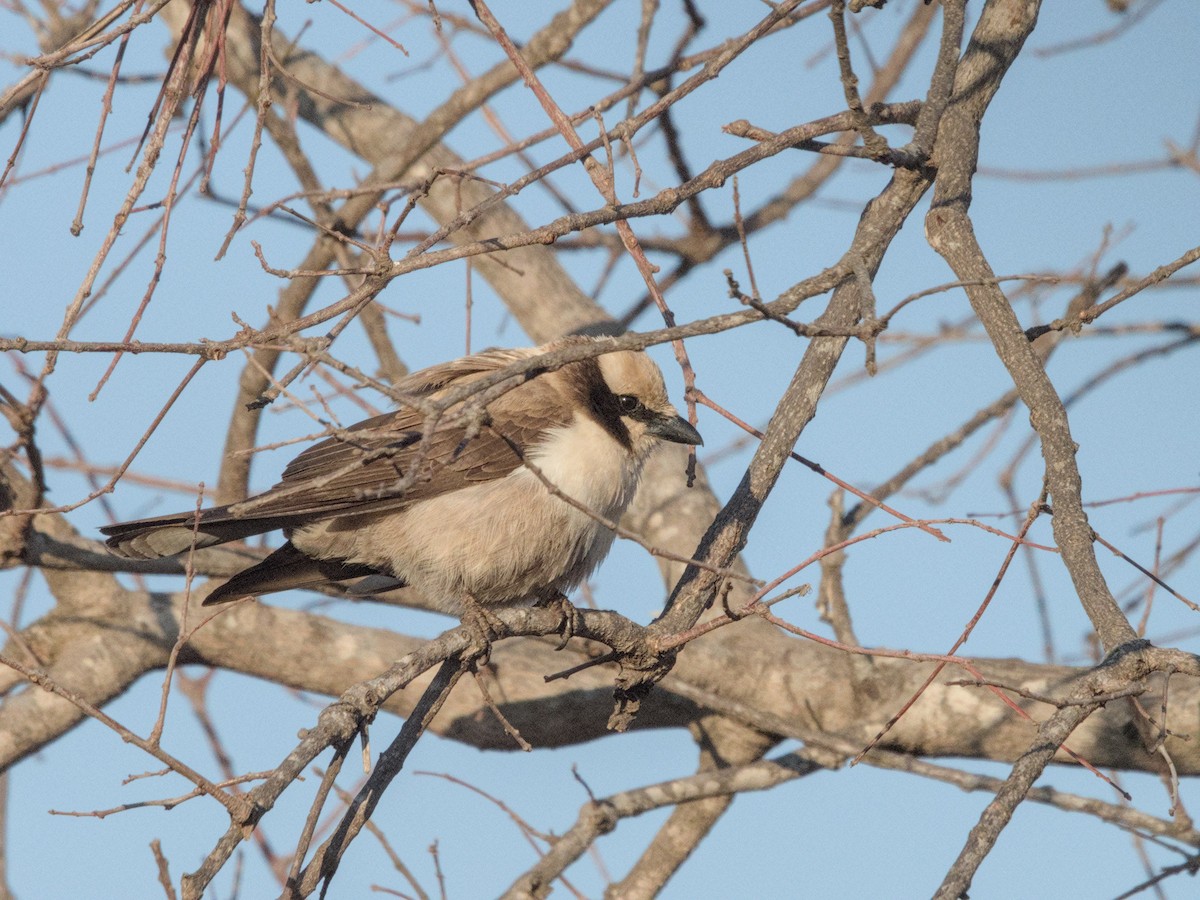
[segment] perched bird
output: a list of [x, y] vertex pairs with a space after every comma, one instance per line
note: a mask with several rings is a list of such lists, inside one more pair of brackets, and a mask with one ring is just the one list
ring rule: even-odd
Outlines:
[[[237, 574], [206, 597], [205, 605], [281, 590], [362, 579], [390, 588], [409, 584], [446, 611], [461, 614], [477, 606], [556, 601], [591, 573], [610, 550], [614, 532], [558, 493], [607, 521], [618, 521], [632, 499], [645, 461], [662, 440], [698, 446], [703, 439], [669, 402], [660, 370], [644, 352], [618, 351], [529, 374], [513, 388], [487, 403], [484, 419], [454, 415], [461, 403], [427, 430], [424, 413], [410, 405], [356, 424], [306, 449], [286, 467], [279, 483], [262, 494], [231, 505], [111, 525], [101, 529], [111, 550], [127, 558], [158, 558], [281, 529], [288, 541], [257, 564]], [[485, 351], [414, 373], [396, 387], [416, 404], [491, 374], [512, 363], [583, 339], [571, 339], [541, 348]]]

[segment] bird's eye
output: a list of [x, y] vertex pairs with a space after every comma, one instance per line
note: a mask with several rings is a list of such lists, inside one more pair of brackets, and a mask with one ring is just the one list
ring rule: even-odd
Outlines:
[[621, 412], [625, 414], [631, 414], [636, 412], [642, 408], [643, 404], [637, 397], [630, 395], [618, 395], [617, 400]]

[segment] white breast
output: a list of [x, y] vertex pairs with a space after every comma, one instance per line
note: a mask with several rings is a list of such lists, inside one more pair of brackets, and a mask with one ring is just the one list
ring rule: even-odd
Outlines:
[[641, 461], [636, 459], [614, 439], [612, 435], [592, 418], [577, 415], [569, 426], [550, 431], [546, 439], [529, 453], [529, 458], [547, 480], [565, 494], [604, 516], [611, 518], [624, 512], [636, 489], [641, 469]]

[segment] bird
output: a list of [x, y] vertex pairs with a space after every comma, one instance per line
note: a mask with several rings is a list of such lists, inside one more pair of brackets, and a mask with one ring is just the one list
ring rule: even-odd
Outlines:
[[533, 348], [486, 350], [416, 372], [396, 384], [399, 408], [344, 428], [306, 449], [286, 466], [278, 483], [261, 494], [228, 505], [113, 524], [100, 528], [112, 553], [133, 559], [160, 558], [280, 530], [287, 540], [263, 560], [238, 573], [207, 595], [204, 606], [289, 589], [341, 584], [360, 594], [409, 585], [442, 611], [461, 616], [491, 607], [562, 602], [607, 556], [615, 534], [605, 522], [617, 522], [632, 500], [646, 460], [664, 442], [701, 446], [702, 436], [670, 403], [660, 368], [642, 351], [618, 350], [518, 375], [516, 386], [487, 401], [483, 416], [470, 417], [462, 400], [431, 419], [426, 412], [449, 392], [498, 372], [511, 364], [594, 338], [570, 338]]

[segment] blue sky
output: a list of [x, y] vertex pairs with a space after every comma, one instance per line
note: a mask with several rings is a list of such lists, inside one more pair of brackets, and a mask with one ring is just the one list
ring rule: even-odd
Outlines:
[[[987, 115], [972, 215], [995, 271], [1010, 274], [1085, 266], [1111, 232], [1099, 269], [1123, 259], [1138, 276], [1194, 247], [1200, 230], [1200, 178], [1185, 168], [1053, 181], [999, 177], [997, 170], [1048, 171], [1164, 159], [1167, 141], [1186, 147], [1197, 130], [1200, 28], [1190, 4], [1173, 0], [1113, 40], [1069, 53], [1039, 53], [1119, 23], [1100, 3], [1050, 5]], [[667, 889], [666, 897], [924, 896], [932, 892], [989, 798], [862, 766], [812, 776], [763, 794], [741, 797]], [[486, 753], [426, 735], [375, 818], [428, 890], [437, 888], [428, 848], [435, 840], [451, 898], [494, 895], [535, 860], [531, 850], [502, 812], [463, 788], [417, 771], [449, 772], [502, 799], [541, 830], [564, 831], [586, 799], [572, 766], [599, 796], [692, 773], [697, 753], [686, 733], [655, 731], [531, 754]], [[175, 877], [194, 868], [225, 827], [224, 812], [202, 801], [99, 818], [50, 816], [48, 810], [97, 810], [187, 790], [181, 779], [122, 780], [160, 766], [96, 723], [86, 724], [16, 768], [9, 779], [8, 877], [19, 897], [155, 896], [150, 840], [160, 838]], [[61, 72], [42, 101], [12, 185], [0, 196], [2, 337], [53, 338], [128, 186], [129, 147], [102, 158], [80, 238], [69, 235], [82, 176], [79, 164], [37, 174], [84, 151], [93, 133], [104, 81]], [[798, 450], [854, 484], [869, 488], [1008, 387], [1007, 374], [979, 336], [947, 344], [899, 370], [862, 380], [862, 348], [852, 344]], [[1088, 501], [1196, 484], [1198, 351], [1190, 348], [1126, 372], [1070, 409]], [[162, 279], [137, 334], [144, 341], [227, 337], [238, 331], [230, 313], [260, 324], [281, 286], [253, 257], [252, 238], [275, 266], [297, 265], [311, 238], [286, 221], [258, 221], [215, 263], [233, 209], [191, 192], [179, 204]], [[845, 578], [862, 643], [931, 651], [948, 648], [988, 588], [1007, 544], [962, 528], [948, 548], [904, 532], [854, 548]], [[766, 39], [677, 110], [694, 168], [747, 146], [719, 128], [738, 117], [775, 130], [841, 109], [841, 90], [829, 52], [827, 22]], [[1127, 835], [1069, 814], [1025, 804], [978, 875], [972, 897], [1111, 897], [1144, 877]], [[87, 400], [110, 358], [67, 354], [49, 384], [54, 405], [90, 460], [111, 466], [123, 460], [192, 361], [188, 357], [126, 356], [94, 403]], [[281, 30], [320, 50], [397, 107], [420, 118], [459, 82], [444, 60], [423, 66], [437, 48], [423, 19], [407, 20], [391, 33], [411, 51], [407, 58], [325, 3], [279, 9]], [[768, 300], [841, 256], [866, 198], [886, 183], [885, 170], [852, 161], [818, 196], [750, 243], [757, 283]], [[752, 423], [766, 421], [804, 347], [787, 331], [767, 323], [688, 344], [703, 389]], [[214, 483], [240, 359], [206, 366], [137, 458], [136, 471], [189, 485]], [[207, 702], [238, 770], [269, 769], [288, 752], [323, 702], [234, 675], [218, 673]], [[413, 370], [464, 352], [464, 274], [461, 264], [412, 274], [396, 281], [380, 299], [421, 323], [392, 319], [390, 335]], [[744, 555], [756, 576], [770, 578], [821, 545], [830, 486], [798, 465], [784, 472]], [[895, 503], [911, 515], [957, 516], [1006, 510], [994, 476], [1029, 434], [1022, 409], [990, 454], [941, 505], [907, 491]], [[665, 597], [653, 563], [640, 548], [622, 542], [592, 580], [599, 604], [649, 622]], [[980, 656], [1039, 656], [1041, 647], [1027, 581], [1008, 580], [967, 649]], [[881, 308], [953, 277], [922, 237], [922, 206], [899, 235], [874, 284]], [[1150, 332], [1068, 340], [1053, 357], [1050, 373], [1063, 394], [1085, 387], [1116, 359], [1166, 340]], [[71, 333], [78, 340], [119, 340], [153, 273], [153, 241]], [[1153, 521], [1179, 502], [1172, 497], [1094, 509], [1093, 526], [1145, 564], [1154, 557]], [[638, 4], [620, 0], [580, 40], [572, 55], [626, 70], [632, 59]], [[749, 284], [739, 249], [682, 282], [669, 297], [681, 321], [730, 309], [721, 268]], [[929, 335], [970, 315], [964, 296], [951, 291], [911, 305], [880, 349], [882, 363], [907, 350], [904, 336]], [[1101, 320], [1107, 328], [1198, 319], [1195, 285], [1148, 292]], [[1088, 625], [1062, 571], [1042, 565], [1061, 657], [1079, 661]], [[373, 883], [406, 890], [370, 837], [359, 839], [330, 896], [363, 897]], [[474, 277], [473, 346], [528, 344], [483, 280]], [[625, 822], [597, 845], [607, 868], [619, 878], [664, 818], [664, 812]], [[744, 209], [756, 206], [811, 162], [797, 150], [750, 169], [738, 181]], [[450, 623], [426, 614], [345, 604], [330, 613], [350, 621], [433, 636]], [[164, 746], [207, 771], [216, 770], [184, 698], [173, 698]], [[191, 503], [181, 494], [124, 483], [106, 501], [121, 519], [169, 511]], [[251, 138], [252, 115], [227, 136], [213, 179], [216, 194], [236, 199]], [[123, 87], [107, 131], [107, 145], [140, 133], [157, 87]], [[119, 721], [144, 734], [157, 715], [159, 680], [150, 676], [107, 709]], [[307, 129], [301, 133], [326, 183], [348, 185], [368, 168]], [[767, 8], [755, 3], [700, 2], [712, 39], [747, 29]], [[513, 87], [494, 106], [514, 135], [538, 132], [547, 122], [529, 93]], [[263, 829], [277, 853], [292, 847], [309, 798], [293, 789]], [[268, 201], [296, 190], [284, 164], [268, 143], [257, 164], [254, 200]], [[1179, 646], [1195, 648], [1195, 616], [1159, 594], [1150, 636], [1186, 633]], [[595, 90], [581, 74], [551, 68], [544, 81], [567, 110], [591, 103]], [[161, 73], [163, 31], [153, 29], [131, 42], [125, 73]], [[311, 420], [281, 403], [265, 417], [263, 444], [312, 432]], [[599, 297], [617, 315], [642, 293], [635, 271], [625, 260]], [[549, 16], [550, 5], [496, 2], [495, 13], [520, 38]], [[452, 148], [468, 159], [504, 144], [475, 118], [451, 135]], [[745, 452], [716, 458], [708, 470], [718, 497], [727, 498], [749, 459]], [[1070, 290], [1046, 290], [1017, 309], [1026, 325], [1058, 316]], [[643, 148], [644, 194], [672, 183], [673, 173], [655, 142]], [[1163, 816], [1168, 800], [1154, 777], [1124, 778], [1139, 807]], [[241, 896], [274, 895], [261, 855], [247, 847]], [[604, 255], [573, 250], [563, 259], [586, 292], [603, 272]], [[0, 47], [13, 54], [36, 51], [19, 17], [0, 11]], [[583, 173], [565, 169], [554, 181], [583, 210], [601, 205]], [[893, 2], [867, 25], [879, 53], [911, 6]], [[1145, 588], [1130, 568], [1105, 554], [1100, 562], [1120, 600]], [[1045, 782], [1112, 800], [1114, 795], [1090, 775], [1054, 769]], [[932, 487], [984, 449], [987, 430], [914, 487]], [[51, 500], [67, 505], [89, 492], [79, 474], [53, 469]], [[453, 45], [475, 73], [499, 58], [481, 39], [460, 35]], [[928, 44], [892, 99], [920, 96], [935, 46]], [[1167, 520], [1167, 553], [1196, 536], [1193, 506]], [[271, 484], [294, 449], [260, 455], [252, 475], [258, 489]], [[709, 455], [738, 437], [730, 424], [700, 412]], [[651, 59], [662, 60], [677, 36], [679, 10], [669, 9], [651, 44]], [[558, 214], [546, 195], [529, 190], [514, 202], [531, 222]], [[1042, 472], [1036, 451], [1016, 471], [1023, 503], [1035, 496]], [[605, 881], [586, 857], [568, 874], [589, 897], [601, 894]], [[106, 274], [151, 224], [152, 211], [133, 215]], [[367, 345], [353, 327], [337, 345], [339, 358], [371, 365]], [[823, 631], [812, 602], [795, 599], [781, 611], [800, 626]], [[69, 514], [85, 536], [109, 519], [97, 502]], [[53, 601], [35, 578], [20, 621], [33, 622]], [[703, 197], [714, 221], [729, 219], [732, 185]], [[401, 16], [394, 6], [366, 3], [357, 11], [377, 26]], [[65, 439], [46, 423], [39, 433], [46, 456], [66, 455]], [[32, 355], [0, 366], [0, 382], [25, 389], [13, 365], [40, 366]], [[8, 158], [21, 125], [15, 116], [0, 126], [0, 156]], [[1183, 593], [1200, 594], [1194, 562], [1171, 577]], [[675, 398], [682, 382], [668, 350], [655, 349]], [[507, 160], [484, 173], [499, 181], [519, 176], [522, 164]], [[15, 596], [20, 572], [0, 572], [0, 596]], [[531, 151], [543, 163], [564, 152], [551, 140]], [[1003, 777], [1007, 766], [967, 761], [963, 767]], [[233, 866], [217, 880], [215, 897], [233, 893]], [[377, 722], [375, 741], [391, 740], [397, 719]], [[634, 224], [646, 237], [673, 226], [658, 221]], [[619, 192], [631, 199], [632, 172], [619, 171]], [[342, 287], [330, 281], [315, 302], [336, 300]], [[229, 124], [240, 102], [231, 89], [224, 114]], [[112, 54], [99, 55], [89, 70], [106, 72]], [[444, 12], [470, 15], [466, 4], [438, 4]], [[162, 195], [165, 167], [145, 196]], [[811, 300], [797, 315], [810, 319], [822, 300]], [[1157, 865], [1177, 858], [1152, 847]], [[271, 601], [304, 605], [300, 594]], [[660, 324], [648, 313], [637, 329]]]

